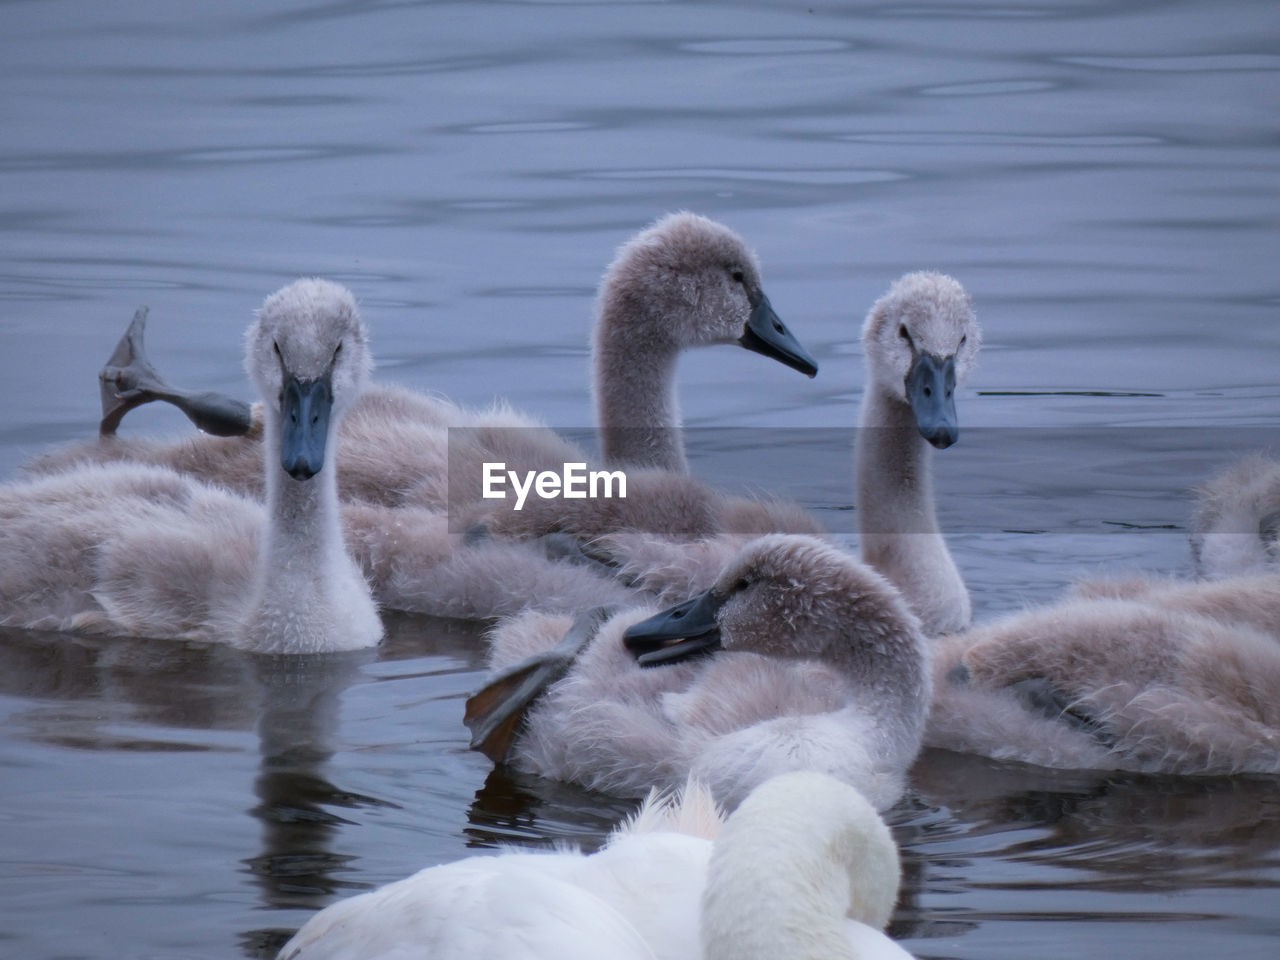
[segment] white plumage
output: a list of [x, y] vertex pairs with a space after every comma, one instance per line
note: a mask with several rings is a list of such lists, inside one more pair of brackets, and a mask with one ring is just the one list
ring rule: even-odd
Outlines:
[[373, 892], [334, 904], [313, 917], [280, 952], [280, 960], [467, 960], [473, 958], [690, 960], [694, 958], [749, 960], [903, 960], [910, 956], [880, 932], [889, 919], [900, 879], [897, 850], [884, 823], [856, 791], [819, 774], [793, 774], [765, 783], [722, 824], [706, 791], [692, 783], [674, 803], [650, 797], [635, 820], [624, 825], [597, 854], [508, 852], [430, 868]]

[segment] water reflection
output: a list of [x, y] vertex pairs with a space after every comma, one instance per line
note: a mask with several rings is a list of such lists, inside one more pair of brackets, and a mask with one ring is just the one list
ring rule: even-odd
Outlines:
[[337, 826], [351, 823], [334, 810], [386, 804], [378, 799], [336, 788], [324, 775], [324, 766], [333, 754], [341, 692], [355, 680], [363, 658], [347, 655], [311, 657], [255, 657], [256, 678], [265, 702], [257, 725], [261, 768], [252, 788], [261, 802], [249, 812], [262, 822], [262, 852], [243, 861], [261, 888], [264, 905], [314, 907], [341, 889], [362, 886], [335, 876], [353, 857], [336, 855], [330, 847]]
[[966, 873], [982, 874], [974, 860], [995, 857], [1022, 866], [1004, 879], [983, 881], [988, 889], [1045, 889], [1126, 892], [1193, 890], [1215, 885], [1280, 887], [1280, 778], [1259, 776], [1226, 778], [1160, 777], [1103, 772], [1054, 771], [929, 749], [911, 772], [916, 800], [946, 817], [946, 828], [927, 817], [919, 825], [911, 818], [898, 826], [901, 841], [945, 867], [952, 884]]
[[[22, 724], [24, 736], [34, 742], [53, 743], [89, 750], [139, 749], [138, 743], [150, 743], [153, 749], [223, 749], [219, 741], [181, 732], [251, 729], [262, 700], [252, 681], [252, 666], [241, 653], [228, 647], [96, 637], [84, 637], [0, 627], [0, 693], [32, 701], [10, 718]], [[145, 741], [117, 729], [124, 724], [153, 728]], [[170, 732], [173, 738], [160, 740], [158, 733]]]
[[637, 809], [639, 801], [611, 797], [574, 786], [522, 773], [500, 763], [495, 766], [477, 792], [468, 812], [468, 827], [464, 830], [468, 847], [493, 848], [504, 845], [543, 847], [567, 843], [589, 851], [597, 849], [612, 830]]

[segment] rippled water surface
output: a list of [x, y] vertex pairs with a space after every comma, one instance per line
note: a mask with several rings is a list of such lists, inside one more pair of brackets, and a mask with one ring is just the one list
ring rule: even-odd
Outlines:
[[[981, 364], [960, 395], [961, 445], [937, 457], [941, 512], [982, 616], [1055, 595], [1071, 577], [1103, 570], [1186, 572], [1187, 487], [1248, 446], [1277, 446], [1280, 8], [1269, 1], [693, 4], [151, 2], [40, 1], [3, 4], [0, 268], [0, 476], [50, 444], [92, 434], [98, 417], [96, 372], [137, 305], [151, 306], [149, 341], [157, 365], [188, 385], [246, 395], [239, 337], [262, 297], [299, 274], [322, 274], [349, 284], [361, 300], [383, 377], [479, 404], [500, 393], [558, 426], [590, 424], [585, 345], [595, 284], [617, 245], [660, 213], [686, 207], [721, 219], [748, 237], [761, 255], [769, 298], [823, 367], [814, 382], [740, 350], [705, 350], [681, 361], [681, 401], [691, 426], [746, 428], [727, 454], [842, 433], [854, 422], [863, 382], [859, 327], [868, 306], [904, 270], [935, 267], [956, 275], [972, 291], [986, 335]], [[467, 749], [460, 704], [483, 678], [480, 632], [472, 626], [392, 616], [389, 641], [367, 655], [275, 661], [197, 645], [0, 632], [0, 954], [33, 958], [266, 956], [316, 909], [340, 897], [501, 841], [599, 840], [631, 804], [535, 781], [511, 781]], [[928, 753], [893, 818], [908, 875], [893, 930], [920, 957], [1266, 957], [1280, 952], [1280, 786], [1262, 778], [1202, 781], [1053, 773]], [[783, 478], [836, 529], [847, 528], [852, 482], [837, 445], [817, 469]], [[129, 432], [184, 434], [178, 415], [148, 408], [127, 421]], [[755, 455], [766, 488], [789, 459]], [[692, 452], [693, 466], [733, 463], [712, 445]]]

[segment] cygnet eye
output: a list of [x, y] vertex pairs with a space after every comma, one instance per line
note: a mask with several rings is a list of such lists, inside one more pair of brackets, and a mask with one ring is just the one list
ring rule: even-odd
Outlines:
[[738, 283], [744, 283], [744, 272], [740, 269], [734, 269], [731, 274], [733, 280]]

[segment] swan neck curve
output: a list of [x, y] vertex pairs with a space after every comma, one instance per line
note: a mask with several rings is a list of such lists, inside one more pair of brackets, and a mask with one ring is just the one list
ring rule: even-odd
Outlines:
[[775, 837], [754, 838], [739, 830], [730, 837], [723, 833], [715, 842], [702, 902], [701, 934], [704, 960], [855, 960], [855, 954], [844, 928], [852, 887], [845, 865], [836, 863], [823, 849], [808, 846], [809, 836], [794, 837], [788, 847], [777, 843]]
[[910, 406], [879, 386], [872, 383], [865, 398], [857, 442], [857, 505], [860, 533], [893, 534], [912, 533], [935, 534], [940, 532], [933, 503], [931, 449], [919, 433]]
[[337, 441], [336, 431], [331, 427], [326, 443], [329, 454], [322, 468], [308, 480], [295, 480], [282, 467], [278, 453], [281, 441], [279, 425], [269, 418], [264, 426], [264, 438], [267, 502], [269, 520], [264, 541], [264, 559], [268, 560], [266, 576], [271, 576], [271, 570], [285, 566], [286, 557], [293, 556], [295, 565], [299, 556], [324, 555], [325, 550], [344, 550], [340, 522], [340, 509], [333, 452]]
[[609, 466], [663, 469], [679, 473], [687, 473], [681, 426], [681, 418], [675, 391], [675, 370], [678, 350], [673, 344], [644, 336], [642, 326], [635, 323], [623, 323], [611, 313], [602, 313], [596, 330], [594, 384], [598, 427], [603, 457]]
[[339, 625], [358, 618], [358, 610], [336, 611], [335, 604], [368, 604], [370, 615], [377, 616], [365, 591], [349, 589], [356, 581], [342, 533], [334, 453], [337, 441], [336, 419], [330, 423], [326, 446], [330, 454], [320, 471], [307, 480], [296, 480], [285, 472], [280, 458], [281, 426], [277, 416], [264, 416], [264, 454], [266, 477], [266, 522], [259, 549], [259, 568], [252, 602], [247, 612], [242, 642], [248, 649], [271, 653], [311, 653], [357, 645], [358, 638]]

